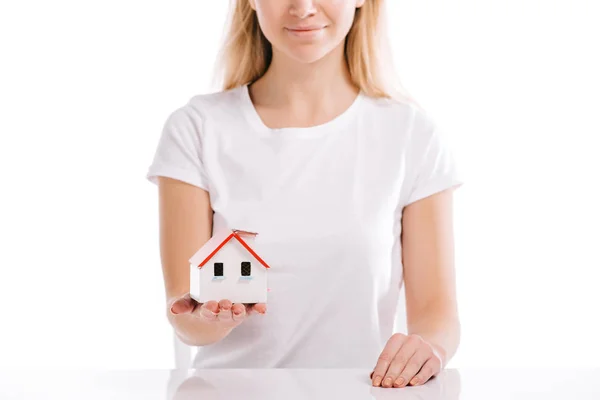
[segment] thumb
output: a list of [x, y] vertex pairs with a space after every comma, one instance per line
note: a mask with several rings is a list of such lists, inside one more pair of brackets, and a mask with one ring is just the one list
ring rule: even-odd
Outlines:
[[178, 314], [191, 313], [194, 309], [197, 303], [194, 299], [192, 299], [188, 293], [173, 302], [170, 308], [171, 313]]

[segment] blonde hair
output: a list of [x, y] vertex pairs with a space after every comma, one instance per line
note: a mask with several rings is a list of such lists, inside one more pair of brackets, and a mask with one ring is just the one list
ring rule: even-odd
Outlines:
[[[379, 98], [391, 98], [402, 101], [415, 102], [402, 86], [393, 69], [384, 16], [384, 0], [367, 0], [361, 8], [357, 8], [352, 26], [345, 40], [345, 57], [353, 84], [368, 96]], [[272, 57], [272, 46], [262, 32], [256, 13], [251, 7], [248, 0], [231, 0], [229, 19], [217, 71], [221, 74], [221, 87], [225, 90], [252, 83], [262, 77], [269, 67]]]

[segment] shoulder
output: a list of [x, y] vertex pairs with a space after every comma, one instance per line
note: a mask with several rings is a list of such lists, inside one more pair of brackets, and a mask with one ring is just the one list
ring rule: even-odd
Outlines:
[[167, 122], [176, 123], [182, 123], [187, 121], [189, 123], [199, 123], [205, 121], [209, 116], [212, 118], [227, 117], [234, 110], [239, 108], [243, 87], [241, 86], [232, 89], [192, 95], [186, 102], [173, 110], [168, 114]]
[[409, 99], [397, 98], [382, 98], [366, 97], [365, 106], [365, 115], [369, 121], [389, 130], [395, 134], [411, 140], [418, 140], [430, 134], [436, 129], [436, 122], [426, 110], [415, 101]]

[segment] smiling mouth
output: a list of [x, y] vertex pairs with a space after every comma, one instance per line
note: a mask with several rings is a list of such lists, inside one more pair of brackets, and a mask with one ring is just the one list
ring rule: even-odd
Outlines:
[[316, 27], [312, 27], [292, 28], [285, 28], [289, 31], [292, 32], [299, 32], [297, 33], [305, 32], [309, 32], [318, 31], [323, 29], [327, 26], [314, 26]]

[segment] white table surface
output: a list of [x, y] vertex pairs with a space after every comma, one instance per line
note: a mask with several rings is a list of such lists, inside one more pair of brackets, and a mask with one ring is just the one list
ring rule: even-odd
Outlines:
[[547, 400], [588, 399], [600, 400], [600, 369], [447, 369], [424, 385], [404, 388], [376, 388], [371, 386], [368, 376], [371, 371], [351, 369], [343, 370], [280, 369], [164, 370], [136, 370], [132, 371], [0, 370], [0, 399], [109, 399], [114, 400], [159, 399], [164, 400], [267, 399], [335, 399], [346, 400], [371, 399], [382, 400], [397, 399], [401, 400], [416, 399], [422, 400], [541, 399]]

